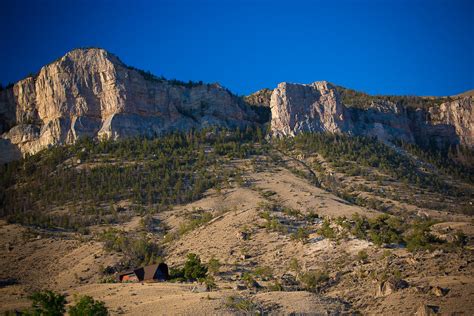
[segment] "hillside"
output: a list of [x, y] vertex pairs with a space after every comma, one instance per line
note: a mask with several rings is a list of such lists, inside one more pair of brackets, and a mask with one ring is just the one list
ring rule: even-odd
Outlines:
[[[193, 314], [231, 314], [248, 312], [313, 313], [411, 314], [427, 310], [443, 313], [473, 313], [471, 301], [474, 294], [473, 263], [473, 173], [447, 156], [439, 157], [410, 144], [393, 147], [365, 137], [354, 137], [324, 133], [298, 135], [293, 138], [270, 139], [259, 129], [230, 130], [213, 128], [155, 138], [137, 138], [114, 141], [83, 139], [73, 145], [56, 147], [1, 167], [1, 242], [3, 249], [0, 268], [2, 311], [29, 306], [27, 295], [37, 289], [52, 289], [72, 296], [76, 293], [90, 295], [105, 302], [113, 314]], [[212, 284], [210, 293], [198, 282], [156, 283], [112, 283], [115, 273], [144, 264], [163, 261], [173, 268], [182, 267], [189, 253], [196, 253], [211, 268], [206, 283]]]

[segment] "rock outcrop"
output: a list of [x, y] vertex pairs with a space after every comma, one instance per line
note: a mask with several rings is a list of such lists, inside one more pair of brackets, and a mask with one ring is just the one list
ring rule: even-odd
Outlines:
[[320, 132], [324, 131], [334, 133], [347, 131], [349, 128], [347, 124], [347, 112], [339, 99], [336, 91], [331, 84], [325, 81], [305, 85], [286, 83], [280, 83], [276, 89], [272, 93], [270, 106], [271, 110], [271, 124], [272, 132], [277, 135], [293, 136], [298, 133], [303, 132]]
[[409, 285], [405, 280], [401, 279], [399, 279], [389, 278], [389, 279], [378, 284], [375, 295], [377, 296], [375, 297], [384, 297], [402, 289], [409, 287]]
[[373, 136], [383, 141], [403, 140], [410, 143], [442, 145], [462, 144], [468, 147], [474, 147], [474, 118], [473, 97], [469, 96], [460, 97], [454, 100], [448, 99], [444, 103], [426, 108], [414, 108], [403, 106], [388, 100], [375, 99], [362, 109], [344, 105], [335, 86], [325, 81], [321, 81], [310, 84], [302, 84], [280, 83], [271, 96], [270, 106], [271, 110], [271, 130], [274, 136], [293, 136], [302, 132], [319, 132], [344, 133], [355, 135]]
[[17, 148], [23, 153], [35, 153], [46, 147], [57, 144], [70, 144], [82, 136], [116, 138], [142, 135], [149, 136], [158, 135], [171, 131], [216, 125], [229, 127], [244, 125], [255, 120], [255, 114], [238, 98], [218, 84], [186, 83], [165, 80], [126, 66], [115, 56], [102, 49], [91, 48], [73, 50], [54, 62], [42, 68], [36, 76], [27, 78], [16, 83], [13, 87], [0, 92], [0, 108], [1, 160], [5, 161], [18, 155], [7, 149]]
[[270, 107], [271, 97], [273, 90], [267, 89], [269, 88], [264, 88], [249, 95], [245, 97], [244, 96], [245, 103], [246, 101], [249, 105], [263, 107]]

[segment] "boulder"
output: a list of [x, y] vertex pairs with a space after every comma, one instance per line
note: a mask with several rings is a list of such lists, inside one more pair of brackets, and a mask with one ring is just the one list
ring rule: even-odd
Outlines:
[[241, 283], [236, 283], [238, 284], [235, 284], [233, 288], [235, 289], [233, 290], [237, 290], [239, 291], [247, 289], [247, 286], [245, 284]]
[[198, 293], [208, 292], [209, 291], [209, 287], [208, 289], [207, 285], [203, 284], [199, 284], [194, 286], [193, 286], [191, 290], [191, 292]]
[[437, 315], [439, 310], [439, 308], [438, 306], [428, 305], [422, 303], [418, 308], [415, 314], [417, 316], [430, 316]]
[[280, 279], [280, 283], [284, 290], [287, 291], [295, 291], [299, 289], [299, 283], [296, 279], [296, 277], [290, 274], [283, 274]]
[[432, 294], [438, 297], [440, 297], [444, 296], [448, 294], [450, 290], [448, 288], [444, 288], [437, 286], [436, 286], [432, 288], [431, 291]]
[[378, 284], [376, 291], [376, 297], [384, 297], [389, 295], [397, 291], [408, 287], [410, 285], [406, 281], [402, 279], [397, 279], [391, 278]]

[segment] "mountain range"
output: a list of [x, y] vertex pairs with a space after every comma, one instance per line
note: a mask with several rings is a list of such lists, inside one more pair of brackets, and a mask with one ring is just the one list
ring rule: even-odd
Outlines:
[[323, 81], [308, 84], [280, 83], [274, 90], [264, 89], [245, 97], [239, 97], [217, 83], [187, 82], [166, 79], [124, 64], [119, 58], [103, 49], [95, 48], [74, 49], [34, 74], [0, 91], [0, 161], [10, 161], [54, 145], [73, 143], [81, 137], [103, 138], [114, 139], [139, 136], [153, 137], [175, 131], [183, 131], [211, 126], [240, 127], [269, 123], [270, 136], [292, 136], [304, 132], [318, 132], [341, 133], [376, 137], [385, 142], [401, 141], [426, 146], [445, 147], [460, 145], [472, 148], [474, 144], [474, 124], [473, 95], [468, 93], [450, 97], [372, 96]]

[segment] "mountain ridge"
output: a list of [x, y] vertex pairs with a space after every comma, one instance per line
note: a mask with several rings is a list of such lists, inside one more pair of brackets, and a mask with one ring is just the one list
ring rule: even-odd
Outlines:
[[43, 67], [38, 73], [21, 80], [0, 92], [0, 140], [1, 162], [17, 159], [26, 154], [33, 154], [52, 145], [71, 144], [81, 137], [106, 138], [116, 139], [125, 137], [144, 136], [151, 137], [174, 131], [182, 131], [210, 126], [232, 127], [270, 123], [271, 134], [278, 136], [292, 136], [301, 132], [317, 132], [346, 133], [352, 135], [374, 136], [383, 141], [401, 140], [425, 146], [445, 147], [455, 145], [474, 146], [474, 113], [472, 109], [472, 95], [461, 95], [457, 97], [433, 98], [406, 96], [373, 96], [323, 81], [306, 84], [281, 83], [274, 89], [263, 89], [244, 97], [238, 97], [218, 83], [184, 82], [175, 79], [169, 80], [127, 65], [115, 55], [101, 48], [77, 48]]
[[273, 134], [279, 136], [293, 136], [302, 132], [325, 132], [376, 137], [380, 140], [390, 142], [394, 140], [399, 140], [424, 146], [443, 148], [453, 145], [463, 145], [469, 147], [474, 146], [474, 111], [472, 105], [472, 97], [463, 97], [456, 99], [444, 99], [432, 101], [410, 97], [390, 96], [385, 97], [375, 96], [359, 93], [344, 95], [345, 91], [356, 92], [352, 90], [344, 90], [326, 81], [318, 81], [311, 84], [280, 83], [272, 93], [269, 105], [272, 111], [271, 129]]
[[81, 137], [113, 138], [158, 135], [176, 130], [185, 130], [198, 127], [216, 125], [228, 127], [242, 126], [253, 122], [255, 114], [242, 104], [240, 99], [218, 84], [186, 83], [174, 80], [147, 78], [146, 74], [124, 64], [115, 56], [102, 49], [75, 49], [57, 60], [43, 67], [35, 77], [30, 77], [18, 82], [12, 88], [0, 92], [0, 124], [4, 146], [13, 145], [18, 147], [21, 152], [33, 154], [51, 145], [72, 143]]

